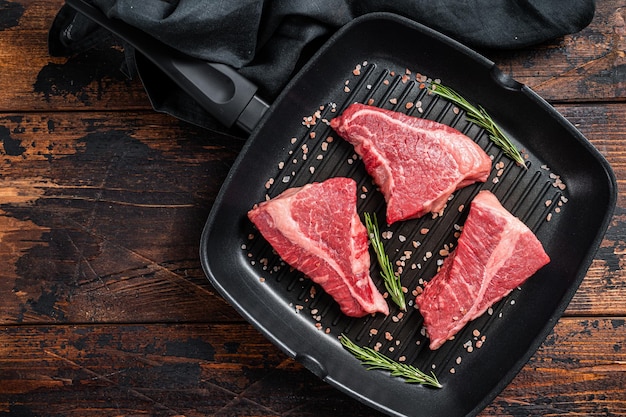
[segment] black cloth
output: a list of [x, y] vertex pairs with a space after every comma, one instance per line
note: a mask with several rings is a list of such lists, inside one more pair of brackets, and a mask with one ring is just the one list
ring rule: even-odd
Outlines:
[[[589, 24], [595, 12], [595, 0], [227, 0], [88, 0], [110, 18], [120, 19], [182, 52], [208, 61], [229, 64], [259, 86], [260, 95], [271, 101], [306, 60], [332, 33], [355, 17], [378, 11], [392, 12], [412, 19], [477, 49], [513, 49], [540, 43], [579, 31]], [[135, 57], [129, 47], [126, 62], [129, 75], [138, 72], [155, 109], [207, 128], [217, 128], [216, 122], [145, 59]], [[102, 29], [64, 5], [49, 31], [49, 52], [56, 56], [68, 56], [92, 47], [105, 37]]]

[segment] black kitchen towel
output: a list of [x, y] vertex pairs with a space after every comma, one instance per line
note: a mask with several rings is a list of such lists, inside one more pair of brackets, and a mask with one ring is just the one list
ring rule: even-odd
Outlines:
[[[581, 30], [589, 24], [595, 12], [595, 0], [228, 0], [88, 0], [110, 18], [123, 20], [182, 52], [208, 61], [228, 64], [259, 86], [260, 95], [272, 101], [298, 69], [335, 30], [357, 16], [378, 11], [392, 12], [412, 19], [477, 49], [514, 49], [539, 43]], [[160, 72], [148, 60], [137, 57], [127, 48], [127, 64], [129, 75], [138, 72], [155, 109], [207, 128], [217, 129], [216, 122]], [[49, 31], [49, 52], [55, 56], [68, 56], [85, 50], [106, 37], [104, 30], [64, 5]]]

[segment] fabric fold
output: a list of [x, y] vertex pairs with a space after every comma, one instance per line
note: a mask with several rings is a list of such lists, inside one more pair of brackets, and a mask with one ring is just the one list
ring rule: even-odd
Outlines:
[[[437, 30], [475, 49], [509, 49], [526, 47], [580, 31], [590, 23], [595, 13], [595, 0], [433, 0], [427, 1], [405, 0], [295, 0], [286, 1], [268, 0], [242, 0], [227, 2], [208, 0], [87, 0], [109, 18], [122, 20], [181, 52], [207, 61], [228, 64], [259, 86], [259, 93], [271, 102], [321, 44], [339, 28], [358, 16], [374, 12], [390, 12], [404, 16]], [[147, 60], [135, 57], [132, 48], [126, 46], [128, 73], [132, 76], [139, 72], [146, 90], [155, 109], [206, 128], [221, 130], [218, 124], [189, 97], [172, 83], [164, 84], [155, 67]], [[103, 29], [65, 4], [59, 11], [49, 33], [49, 51], [52, 56], [70, 56], [111, 40]]]

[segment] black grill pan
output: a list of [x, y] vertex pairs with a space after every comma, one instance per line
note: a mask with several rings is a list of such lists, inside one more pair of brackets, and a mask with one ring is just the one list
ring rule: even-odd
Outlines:
[[[391, 15], [373, 15], [354, 21], [331, 39], [279, 97], [249, 140], [221, 190], [203, 233], [201, 252], [203, 265], [211, 282], [241, 314], [283, 350], [333, 386], [390, 415], [439, 416], [474, 415], [484, 408], [512, 379], [551, 331], [582, 281], [605, 232], [616, 201], [616, 181], [607, 162], [570, 123], [531, 90], [502, 74], [490, 61], [430, 29]], [[402, 281], [410, 291], [434, 275], [447, 245], [454, 243], [472, 197], [481, 189], [491, 189], [507, 209], [524, 221], [535, 232], [553, 261], [533, 277], [435, 352], [429, 351], [419, 312], [412, 308], [400, 319], [391, 304], [391, 315], [353, 319], [343, 316], [334, 301], [308, 279], [284, 265], [246, 219], [246, 212], [256, 203], [275, 196], [287, 188], [340, 175], [354, 178], [359, 185], [358, 212], [374, 212], [383, 220], [385, 205], [350, 145], [339, 138], [325, 123], [355, 100], [447, 123], [475, 139], [493, 158], [493, 170], [487, 183], [470, 186], [456, 193], [441, 217], [402, 222], [384, 230], [393, 234], [386, 242], [387, 252], [395, 263], [405, 256]], [[484, 132], [466, 121], [464, 115], [449, 103], [428, 94], [421, 84], [425, 76], [438, 79], [475, 103], [483, 105], [525, 153], [527, 169], [515, 165], [493, 146]], [[383, 372], [366, 370], [339, 345], [338, 337], [342, 332], [361, 345], [374, 347], [393, 358], [436, 373], [443, 386], [440, 390], [410, 385]], [[379, 277], [375, 265], [371, 276]]]
[[[559, 319], [583, 279], [606, 230], [616, 201], [616, 182], [608, 163], [570, 123], [527, 87], [502, 74], [492, 62], [443, 35], [411, 21], [390, 14], [373, 14], [354, 20], [334, 35], [287, 87], [258, 123], [230, 172], [214, 204], [202, 236], [200, 256], [207, 276], [214, 287], [251, 323], [282, 350], [334, 387], [389, 415], [436, 416], [475, 415], [493, 400], [530, 358]], [[446, 123], [469, 135], [493, 157], [493, 170], [486, 183], [473, 185], [455, 193], [441, 217], [429, 216], [384, 227], [386, 250], [392, 261], [403, 267], [402, 278], [411, 306], [403, 316], [390, 302], [390, 317], [378, 315], [355, 320], [341, 314], [336, 303], [316, 285], [281, 261], [248, 220], [245, 213], [256, 203], [275, 196], [286, 189], [337, 176], [353, 177], [359, 185], [358, 212], [374, 212], [384, 220], [385, 203], [351, 147], [330, 129], [327, 122], [353, 102], [363, 102]], [[551, 263], [436, 351], [429, 350], [420, 314], [413, 306], [411, 291], [433, 277], [447, 250], [454, 246], [473, 196], [482, 189], [491, 189], [509, 211], [524, 221], [536, 233], [551, 258]], [[490, 142], [486, 133], [465, 120], [464, 114], [448, 102], [428, 94], [423, 84], [433, 78], [459, 91], [466, 98], [485, 107], [526, 156], [526, 169], [515, 164]], [[373, 347], [395, 359], [435, 373], [444, 387], [437, 389], [408, 384], [381, 371], [368, 371], [339, 344], [338, 337], [343, 332], [358, 344]], [[378, 287], [383, 289], [376, 266], [372, 261], [372, 275]], [[263, 102], [253, 99], [255, 109]]]
[[[490, 61], [438, 33], [404, 19], [388, 15], [373, 15], [354, 21], [330, 40], [274, 103], [242, 151], [220, 193], [203, 233], [201, 253], [203, 265], [211, 282], [242, 315], [284, 351], [333, 386], [390, 415], [438, 416], [473, 415], [485, 407], [509, 382], [534, 353], [560, 317], [581, 282], [602, 239], [615, 204], [616, 194], [615, 180], [607, 162], [571, 124], [532, 91], [501, 73]], [[358, 212], [374, 212], [384, 220], [384, 202], [349, 144], [340, 139], [325, 123], [355, 100], [447, 123], [475, 139], [493, 158], [494, 171], [486, 183], [468, 187], [456, 193], [441, 217], [407, 221], [382, 230], [393, 233], [386, 243], [387, 254], [396, 262], [409, 250], [410, 258], [404, 260], [403, 283], [410, 291], [434, 275], [446, 244], [454, 244], [471, 199], [481, 189], [492, 190], [507, 209], [524, 221], [538, 236], [553, 261], [522, 286], [436, 351], [429, 351], [419, 312], [412, 308], [401, 318], [391, 305], [391, 315], [353, 319], [343, 316], [334, 301], [303, 275], [283, 264], [246, 218], [246, 212], [255, 204], [292, 187], [337, 176], [353, 177], [359, 185]], [[452, 105], [427, 93], [421, 84], [425, 77], [435, 78], [485, 107], [527, 156], [527, 169], [515, 165]], [[361, 345], [374, 347], [393, 358], [436, 373], [443, 386], [440, 390], [407, 384], [383, 372], [367, 370], [337, 342], [342, 332]], [[372, 277], [379, 277], [373, 261]]]

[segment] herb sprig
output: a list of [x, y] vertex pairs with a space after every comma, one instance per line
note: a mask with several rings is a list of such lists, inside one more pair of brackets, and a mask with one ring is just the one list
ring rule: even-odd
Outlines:
[[402, 378], [409, 383], [415, 383], [442, 389], [442, 387], [434, 373], [428, 374], [421, 371], [417, 368], [413, 366], [397, 362], [369, 347], [360, 347], [353, 342], [345, 335], [341, 333], [340, 341], [343, 346], [369, 369], [375, 369], [387, 371], [393, 376]]
[[393, 267], [386, 254], [384, 248], [381, 238], [376, 215], [371, 216], [367, 211], [364, 215], [365, 222], [369, 238], [377, 257], [378, 262], [381, 268], [381, 275], [383, 278], [385, 287], [391, 298], [402, 310], [406, 311], [406, 303], [403, 290], [399, 276], [395, 274]]
[[477, 107], [469, 102], [457, 92], [451, 88], [436, 82], [433, 82], [430, 87], [430, 91], [452, 102], [464, 110], [466, 113], [467, 120], [486, 130], [489, 134], [490, 139], [498, 146], [502, 149], [505, 154], [521, 166], [526, 167], [524, 159], [518, 149], [513, 144], [482, 106]]

